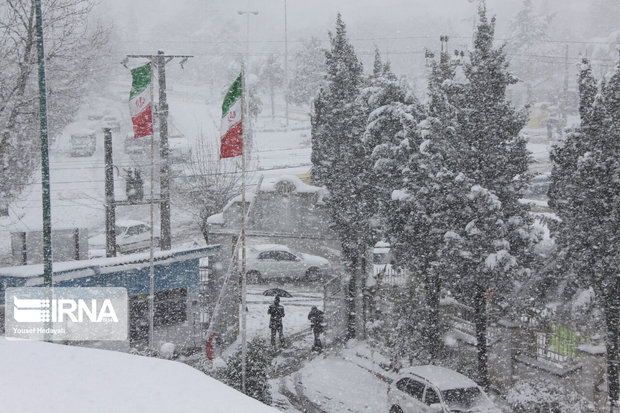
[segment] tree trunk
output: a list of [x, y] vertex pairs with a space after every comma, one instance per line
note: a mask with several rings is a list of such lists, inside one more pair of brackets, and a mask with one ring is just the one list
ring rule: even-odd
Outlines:
[[488, 359], [488, 352], [486, 338], [487, 320], [485, 291], [484, 287], [480, 285], [475, 285], [474, 310], [475, 324], [478, 358], [478, 383], [486, 392], [489, 386], [488, 371], [488, 367], [487, 363]]
[[274, 95], [274, 89], [273, 84], [270, 88], [270, 92], [271, 108], [272, 120], [275, 119], [275, 114]]
[[350, 261], [346, 265], [346, 270], [350, 277], [347, 295], [348, 318], [347, 323], [347, 339], [351, 339], [356, 337], [356, 310], [357, 278], [356, 270], [357, 266], [357, 259], [354, 257], [349, 257]]
[[606, 331], [607, 378], [608, 386], [608, 395], [611, 406], [611, 411], [618, 406], [619, 392], [619, 361], [620, 353], [619, 349], [620, 311], [620, 277], [613, 277], [605, 293], [605, 305], [604, 309], [605, 313]]
[[440, 281], [438, 275], [434, 273], [426, 276], [425, 289], [425, 296], [428, 318], [427, 322], [428, 324], [424, 330], [426, 331], [426, 345], [432, 360], [437, 360], [440, 355], [440, 317], [439, 312], [440, 290]]

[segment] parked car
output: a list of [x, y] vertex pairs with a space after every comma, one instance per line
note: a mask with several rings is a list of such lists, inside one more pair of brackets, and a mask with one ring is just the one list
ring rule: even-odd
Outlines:
[[184, 162], [190, 162], [192, 153], [191, 145], [190, 145], [188, 140], [182, 135], [171, 135], [168, 137], [169, 151], [169, 157], [171, 161]]
[[102, 124], [104, 128], [105, 127], [109, 128], [114, 132], [120, 132], [121, 126], [120, 122], [119, 121], [116, 117], [112, 116], [104, 116], [102, 120]]
[[[141, 221], [133, 220], [118, 220], [116, 223], [116, 244], [118, 253], [129, 253], [149, 249], [150, 247], [150, 225]], [[89, 239], [89, 257], [92, 258], [105, 255], [106, 236], [105, 232], [90, 238]], [[154, 236], [153, 243], [155, 247], [159, 247], [159, 237], [155, 234], [159, 234], [159, 229], [154, 227]]]
[[71, 157], [84, 156], [91, 156], [95, 153], [96, 147], [96, 135], [94, 130], [84, 129], [71, 134], [70, 140], [71, 150]]
[[248, 247], [246, 259], [246, 270], [247, 278], [249, 283], [259, 283], [269, 279], [288, 279], [296, 281], [316, 281], [321, 279], [330, 271], [331, 267], [329, 262], [326, 258], [318, 256], [294, 251], [285, 245], [271, 244], [263, 244]]
[[401, 370], [400, 374], [388, 388], [388, 407], [390, 413], [448, 413], [457, 412], [502, 413], [478, 385], [466, 376], [447, 368], [429, 365], [413, 367]]

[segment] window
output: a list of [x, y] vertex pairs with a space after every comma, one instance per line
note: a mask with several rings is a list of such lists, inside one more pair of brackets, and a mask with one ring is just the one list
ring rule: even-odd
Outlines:
[[425, 403], [430, 406], [430, 405], [440, 403], [440, 401], [439, 397], [437, 393], [434, 389], [433, 389], [429, 387], [426, 388], [425, 399]]
[[138, 235], [148, 231], [148, 227], [144, 225], [137, 225], [128, 228], [127, 233], [128, 236], [134, 235]]
[[294, 255], [288, 252], [284, 251], [278, 251], [276, 260], [283, 261], [296, 261], [297, 259], [298, 258]]
[[124, 234], [127, 229], [127, 227], [123, 226], [116, 226], [115, 229], [116, 235], [119, 236]]
[[412, 396], [418, 399], [418, 400], [422, 400], [422, 398], [425, 386], [421, 383], [414, 380], [411, 380], [408, 384], [406, 389], [405, 391]]
[[398, 390], [405, 391], [407, 384], [410, 380], [411, 379], [405, 378], [397, 382], [396, 386]]
[[470, 409], [483, 401], [484, 397], [479, 388], [475, 387], [464, 388], [441, 391], [445, 402], [450, 409]]
[[177, 324], [184, 322], [187, 318], [187, 288], [179, 288], [175, 289], [155, 292], [154, 307], [154, 326], [163, 326]]
[[265, 252], [261, 252], [258, 256], [258, 259], [265, 260], [273, 259], [277, 259], [277, 251], [263, 251]]
[[398, 389], [420, 400], [422, 400], [424, 389], [424, 384], [418, 382], [412, 379], [408, 378], [404, 378], [399, 381], [396, 386]]

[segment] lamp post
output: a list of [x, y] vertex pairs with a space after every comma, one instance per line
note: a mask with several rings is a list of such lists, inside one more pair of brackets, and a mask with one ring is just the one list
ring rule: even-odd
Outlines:
[[[242, 230], [241, 235], [242, 251], [241, 290], [241, 305], [240, 309], [241, 321], [241, 343], [242, 347], [241, 374], [242, 393], [246, 393], [246, 380], [247, 370], [246, 366], [247, 358], [246, 311], [246, 291], [247, 287], [246, 283], [245, 264], [245, 231], [244, 229], [245, 209], [245, 145], [246, 147], [245, 136], [247, 133], [247, 124], [250, 124], [244, 120], [249, 113], [246, 111], [248, 99], [244, 96], [247, 90], [244, 69], [242, 69], [242, 123], [243, 136], [242, 149], [242, 220]], [[240, 15], [246, 15], [246, 56], [244, 66], [249, 67], [249, 29], [250, 15], [258, 15], [258, 11], [244, 11], [240, 10], [236, 12]]]
[[246, 15], [246, 59], [245, 57], [246, 63], [245, 61], [247, 67], [248, 66], [249, 60], [249, 34], [250, 16], [253, 15], [258, 15], [258, 11], [239, 10], [236, 12], [240, 15]]
[[288, 130], [289, 122], [289, 117], [288, 94], [288, 52], [287, 29], [287, 5], [286, 0], [284, 0], [284, 43], [285, 47], [284, 54], [284, 72], [285, 94], [285, 117], [286, 127]]

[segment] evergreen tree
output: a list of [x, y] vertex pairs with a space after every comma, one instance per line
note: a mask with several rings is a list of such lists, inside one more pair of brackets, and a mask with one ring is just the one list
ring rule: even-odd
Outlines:
[[261, 86], [268, 91], [270, 99], [272, 120], [275, 118], [275, 104], [274, 100], [275, 96], [275, 90], [280, 87], [281, 87], [284, 82], [284, 72], [279, 60], [278, 56], [274, 54], [270, 54], [260, 65], [259, 73]]
[[[272, 403], [272, 397], [268, 381], [268, 373], [272, 360], [269, 348], [266, 342], [262, 338], [254, 337], [248, 344], [247, 352], [246, 377], [246, 394], [268, 405]], [[222, 377], [227, 384], [240, 391], [242, 390], [241, 368], [241, 349], [231, 356], [227, 362], [227, 366]]]
[[311, 121], [312, 127], [312, 178], [326, 187], [329, 191], [331, 196], [325, 201], [331, 217], [331, 225], [340, 239], [346, 271], [350, 278], [349, 289], [349, 322], [348, 335], [353, 338], [361, 331], [362, 301], [362, 291], [366, 266], [366, 251], [372, 243], [370, 220], [374, 212], [374, 198], [372, 194], [372, 186], [367, 175], [369, 158], [362, 140], [365, 122], [364, 111], [358, 100], [362, 83], [362, 66], [347, 38], [345, 25], [339, 13], [337, 18], [335, 34], [330, 33], [331, 48], [326, 52], [327, 86], [319, 94], [315, 102]]
[[525, 101], [528, 104], [533, 102], [533, 85], [543, 79], [548, 80], [553, 74], [549, 72], [549, 65], [534, 60], [529, 57], [524, 55], [536, 52], [540, 54], [546, 54], [550, 51], [543, 42], [548, 39], [547, 31], [553, 15], [542, 15], [535, 13], [531, 0], [523, 0], [522, 7], [512, 21], [510, 27], [510, 39], [507, 44], [508, 52], [512, 55], [511, 59], [517, 75], [523, 83], [526, 92]]
[[[558, 243], [562, 248], [562, 253], [573, 271], [594, 290], [598, 301], [603, 310], [606, 328], [607, 376], [609, 399], [612, 404], [617, 403], [619, 395], [619, 379], [620, 279], [617, 275], [617, 268], [620, 261], [620, 226], [620, 212], [618, 208], [620, 196], [620, 100], [620, 61], [612, 76], [592, 102], [593, 88], [580, 86], [580, 111], [583, 115], [580, 132], [568, 135], [564, 146], [555, 148], [552, 159], [553, 163], [552, 182], [549, 195], [562, 222]], [[579, 84], [592, 85], [591, 71], [587, 62], [582, 67]]]
[[[456, 99], [458, 141], [454, 143], [458, 157], [455, 161], [455, 168], [474, 184], [468, 196], [470, 203], [465, 215], [464, 227], [457, 232], [461, 239], [455, 244], [462, 259], [458, 275], [453, 278], [454, 286], [463, 292], [463, 297], [469, 297], [474, 308], [478, 356], [479, 383], [484, 387], [488, 387], [486, 333], [486, 295], [488, 291], [500, 289], [500, 296], [508, 297], [515, 282], [522, 281], [529, 275], [528, 266], [534, 265], [532, 247], [537, 240], [532, 233], [528, 206], [519, 202], [529, 182], [528, 166], [529, 156], [524, 137], [518, 135], [526, 120], [525, 113], [517, 112], [506, 99], [506, 88], [517, 81], [509, 72], [503, 47], [494, 48], [495, 17], [488, 22], [484, 5], [479, 8], [479, 22], [474, 40], [474, 49], [469, 55], [469, 61], [464, 66], [466, 81]], [[499, 257], [512, 264], [490, 267], [488, 261]]]
[[377, 212], [388, 209], [387, 203], [393, 190], [398, 188], [402, 179], [401, 171], [411, 152], [419, 144], [416, 133], [417, 123], [421, 120], [423, 109], [405, 82], [397, 79], [390, 69], [389, 64], [381, 62], [381, 57], [378, 50], [376, 50], [373, 72], [366, 87], [361, 91], [360, 103], [364, 111], [368, 114], [366, 128], [363, 137], [363, 142], [370, 157], [369, 170], [367, 174], [373, 186], [373, 191], [377, 200]]
[[409, 344], [410, 338], [421, 337], [420, 344], [408, 346], [410, 350], [420, 349], [414, 357], [431, 361], [438, 358], [442, 347], [439, 311], [439, 302], [442, 269], [439, 264], [442, 249], [445, 244], [443, 235], [456, 224], [461, 200], [453, 195], [464, 184], [449, 170], [451, 162], [446, 162], [450, 157], [451, 142], [455, 140], [455, 111], [449, 102], [454, 96], [454, 81], [455, 71], [447, 53], [442, 52], [438, 63], [434, 61], [429, 82], [429, 101], [426, 117], [411, 136], [406, 136], [397, 147], [407, 156], [404, 163], [397, 157], [392, 158], [400, 168], [396, 177], [401, 186], [399, 190], [391, 192], [392, 198], [384, 210], [393, 251], [399, 262], [413, 275], [411, 282], [416, 283], [423, 279], [424, 291], [424, 304], [421, 308], [417, 305], [419, 290], [409, 285], [408, 294], [403, 295], [396, 309], [400, 319], [397, 333], [400, 342]]
[[321, 47], [321, 43], [319, 39], [312, 37], [310, 39], [302, 40], [301, 48], [294, 54], [294, 67], [292, 76], [289, 82], [288, 93], [289, 102], [301, 105], [308, 105], [318, 92], [325, 84], [326, 69], [325, 64], [325, 52]]

